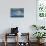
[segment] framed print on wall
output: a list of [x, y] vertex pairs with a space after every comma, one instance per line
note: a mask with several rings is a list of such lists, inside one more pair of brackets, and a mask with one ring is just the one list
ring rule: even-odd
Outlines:
[[38, 18], [44, 17], [42, 18], [46, 17], [46, 0], [37, 0], [37, 15], [40, 17]]
[[37, 25], [46, 25], [45, 22], [46, 24], [46, 0], [36, 0], [37, 2], [36, 6], [37, 8], [36, 20]]
[[24, 8], [11, 8], [11, 17], [24, 17]]

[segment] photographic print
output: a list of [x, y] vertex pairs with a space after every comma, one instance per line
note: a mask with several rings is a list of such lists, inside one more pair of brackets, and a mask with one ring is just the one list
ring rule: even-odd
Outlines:
[[24, 17], [24, 8], [11, 8], [11, 17]]

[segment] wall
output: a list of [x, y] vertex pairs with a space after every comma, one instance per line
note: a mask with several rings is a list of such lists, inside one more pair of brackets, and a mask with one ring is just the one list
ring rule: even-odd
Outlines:
[[[36, 24], [36, 0], [0, 0], [0, 34], [2, 34], [8, 31], [9, 32], [10, 32], [10, 28], [13, 27], [14, 27], [18, 26], [19, 28], [19, 32], [30, 32], [31, 36], [32, 35], [32, 31], [30, 27], [32, 24]], [[10, 8], [24, 8], [24, 18], [11, 18], [10, 15]]]

